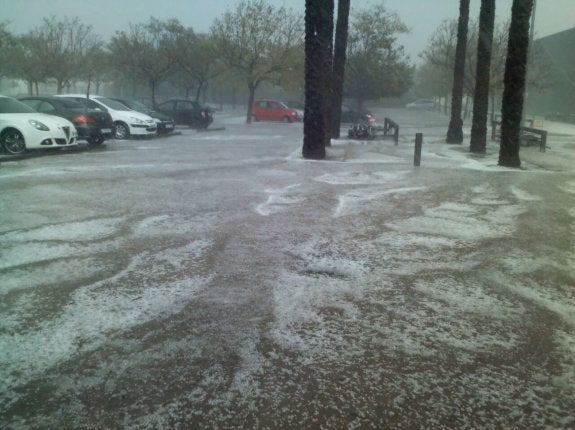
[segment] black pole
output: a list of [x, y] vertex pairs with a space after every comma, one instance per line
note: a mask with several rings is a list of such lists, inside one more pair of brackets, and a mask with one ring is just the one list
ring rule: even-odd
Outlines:
[[423, 140], [423, 134], [421, 133], [416, 133], [415, 143], [414, 162], [414, 166], [420, 166], [421, 158], [421, 152]]

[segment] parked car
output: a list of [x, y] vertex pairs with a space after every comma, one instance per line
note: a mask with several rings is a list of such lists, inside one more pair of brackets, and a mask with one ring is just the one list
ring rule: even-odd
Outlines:
[[296, 110], [297, 113], [301, 120], [303, 120], [305, 111], [305, 105], [303, 102], [295, 101], [286, 101], [288, 102], [283, 102], [286, 106], [292, 109]]
[[361, 111], [355, 109], [346, 104], [342, 104], [341, 113], [341, 123], [367, 124], [371, 125], [375, 124], [376, 120], [374, 116], [370, 112], [365, 110]]
[[173, 118], [176, 124], [187, 125], [193, 128], [204, 129], [208, 127], [213, 121], [212, 109], [201, 106], [198, 101], [184, 98], [172, 98], [156, 106], [156, 111]]
[[159, 112], [153, 110], [143, 103], [135, 100], [129, 99], [124, 99], [112, 98], [112, 100], [118, 101], [122, 103], [126, 106], [131, 109], [148, 115], [156, 120], [158, 134], [166, 134], [174, 131], [175, 127], [175, 121], [169, 116]]
[[406, 107], [407, 109], [420, 110], [433, 110], [436, 108], [436, 104], [434, 100], [430, 99], [419, 99], [407, 104]]
[[7, 152], [11, 154], [23, 154], [27, 149], [46, 148], [57, 148], [77, 146], [77, 132], [75, 126], [69, 121], [61, 117], [39, 113], [15, 98], [0, 96], [0, 146]]
[[88, 108], [107, 112], [111, 115], [114, 125], [114, 137], [117, 139], [126, 139], [132, 136], [149, 136], [155, 134], [157, 129], [156, 121], [148, 115], [132, 110], [120, 102], [104, 97], [96, 95], [89, 96], [86, 100], [86, 95], [78, 94], [65, 94], [54, 96], [67, 98], [75, 100]]
[[252, 106], [252, 119], [255, 121], [282, 121], [287, 123], [296, 121], [301, 121], [302, 119], [296, 110], [289, 107], [285, 104], [279, 101], [266, 99], [254, 99]]
[[38, 112], [65, 118], [74, 124], [78, 133], [78, 140], [83, 140], [87, 141], [89, 145], [99, 145], [113, 136], [113, 123], [112, 118], [109, 113], [98, 110], [91, 109], [87, 109], [75, 100], [57, 97], [28, 96], [19, 98], [19, 100], [33, 109]]

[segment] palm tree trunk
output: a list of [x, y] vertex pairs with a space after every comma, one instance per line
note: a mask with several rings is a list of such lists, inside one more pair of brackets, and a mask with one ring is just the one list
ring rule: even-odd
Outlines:
[[326, 29], [322, 29], [323, 22], [322, 15], [325, 11], [323, 0], [306, 0], [305, 5], [305, 96], [304, 133], [302, 153], [304, 158], [313, 159], [324, 159], [326, 154], [325, 148], [326, 126], [326, 118], [324, 105], [326, 100], [325, 95], [325, 85], [323, 81], [325, 50], [330, 46], [324, 34]]
[[495, 0], [482, 0], [480, 12], [477, 57], [476, 80], [475, 92], [473, 108], [473, 119], [471, 132], [470, 151], [476, 153], [485, 153], [486, 149], [487, 127], [487, 121], [489, 102], [490, 68], [491, 64], [492, 49], [495, 15]]
[[519, 157], [521, 120], [523, 108], [529, 38], [530, 17], [533, 5], [533, 0], [513, 0], [510, 26], [509, 31], [508, 47], [504, 77], [504, 87], [502, 103], [502, 113], [501, 136], [499, 159], [499, 165], [507, 167], [521, 167], [521, 162]]
[[460, 0], [460, 11], [458, 25], [457, 41], [455, 57], [453, 87], [452, 92], [451, 113], [451, 117], [446, 139], [446, 143], [462, 143], [463, 139], [463, 133], [462, 129], [463, 123], [461, 116], [463, 92], [464, 83], [465, 61], [467, 40], [470, 0]]
[[335, 45], [334, 50], [332, 88], [333, 88], [332, 111], [331, 136], [336, 139], [340, 137], [341, 119], [341, 106], [343, 98], [343, 85], [345, 73], [345, 67], [348, 31], [348, 25], [350, 5], [350, 0], [338, 0], [338, 11], [335, 38]]
[[333, 26], [334, 0], [324, 0], [322, 3], [323, 10], [321, 16], [322, 22], [321, 26], [322, 34], [322, 39], [324, 40], [325, 48], [323, 51], [323, 80], [324, 86], [323, 90], [324, 102], [325, 130], [324, 128], [325, 142], [325, 146], [331, 146], [331, 142], [332, 106], [333, 95], [332, 82], [333, 60]]

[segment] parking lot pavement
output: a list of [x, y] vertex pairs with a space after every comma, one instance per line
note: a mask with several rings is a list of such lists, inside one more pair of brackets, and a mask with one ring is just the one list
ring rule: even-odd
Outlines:
[[[445, 117], [400, 111], [391, 113], [406, 130], [400, 143], [339, 140], [328, 150], [328, 161], [309, 161], [301, 158], [302, 124], [245, 123], [240, 115], [221, 115], [225, 129], [203, 134], [186, 128], [174, 138], [118, 141], [101, 151], [60, 152], [59, 156], [35, 157], [1, 165], [0, 178], [0, 428], [526, 428], [572, 428], [575, 424], [575, 361], [575, 258], [573, 222], [575, 218], [575, 171], [553, 161], [563, 157], [552, 152], [571, 145], [553, 137], [547, 153], [525, 150], [525, 169], [498, 168], [496, 147], [490, 146], [486, 156], [472, 156], [464, 146], [442, 144]], [[416, 130], [425, 134], [421, 167], [413, 167], [413, 135]]]

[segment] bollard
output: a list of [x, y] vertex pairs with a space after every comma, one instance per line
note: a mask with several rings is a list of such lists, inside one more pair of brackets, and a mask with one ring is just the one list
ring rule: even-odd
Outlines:
[[540, 143], [539, 152], [545, 152], [546, 150], [547, 135], [547, 131], [543, 131], [541, 135], [541, 139]]
[[416, 133], [415, 143], [414, 162], [414, 166], [420, 166], [421, 156], [421, 152], [423, 140], [423, 134], [421, 133]]

